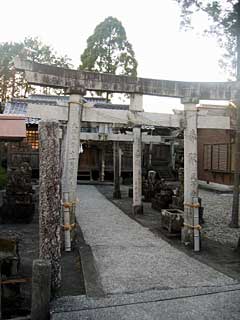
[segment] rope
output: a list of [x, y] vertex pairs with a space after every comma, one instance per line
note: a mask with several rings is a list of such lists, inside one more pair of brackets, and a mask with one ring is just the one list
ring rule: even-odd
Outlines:
[[68, 224], [60, 225], [63, 227], [64, 231], [66, 231], [70, 230], [70, 231], [76, 227], [76, 224], [74, 223], [72, 224]]
[[200, 206], [199, 202], [198, 204], [186, 203], [184, 203], [184, 206], [192, 208], [199, 208]]
[[185, 223], [183, 223], [184, 226], [192, 229], [199, 230], [199, 232], [202, 228], [201, 225], [197, 224], [198, 225], [192, 225]]
[[78, 198], [76, 201], [68, 202], [63, 202], [62, 205], [64, 208], [71, 208], [75, 206], [76, 206], [77, 202], [78, 204], [79, 202]]

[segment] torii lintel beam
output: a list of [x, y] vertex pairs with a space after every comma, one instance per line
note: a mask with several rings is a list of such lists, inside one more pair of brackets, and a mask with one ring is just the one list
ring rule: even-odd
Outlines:
[[182, 98], [196, 98], [204, 100], [230, 100], [235, 98], [240, 86], [240, 82], [188, 82], [165, 80], [159, 80], [143, 78], [135, 78], [133, 77], [82, 71], [64, 68], [35, 63], [26, 60], [22, 60], [17, 57], [14, 61], [16, 70], [25, 71], [26, 80], [31, 84], [43, 86], [47, 86], [57, 88], [74, 88], [83, 87], [87, 90], [91, 91], [114, 92], [118, 93], [137, 94], [171, 97]]

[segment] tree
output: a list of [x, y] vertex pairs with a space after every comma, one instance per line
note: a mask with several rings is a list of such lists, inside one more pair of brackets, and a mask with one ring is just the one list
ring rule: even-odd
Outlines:
[[68, 68], [70, 67], [70, 59], [66, 56], [58, 56], [54, 50], [49, 46], [42, 43], [38, 38], [33, 38], [29, 37], [25, 38], [23, 42], [15, 43], [0, 43], [0, 103], [4, 103], [8, 98], [13, 97], [26, 96], [32, 89], [23, 78], [22, 73], [16, 73], [14, 68], [13, 59], [17, 55], [23, 59], [27, 59], [34, 62], [44, 63]]
[[181, 7], [181, 26], [186, 29], [193, 27], [192, 19], [195, 15], [201, 12], [206, 14], [209, 20], [209, 25], [204, 30], [205, 34], [217, 37], [218, 42], [224, 51], [222, 59], [220, 61], [220, 66], [226, 70], [232, 79], [236, 78], [238, 72], [240, 72], [240, 67], [237, 68], [237, 51], [239, 32], [239, 12], [240, 0], [207, 0], [203, 1], [199, 0], [175, 0]]
[[108, 17], [95, 28], [94, 32], [87, 40], [87, 47], [81, 56], [81, 62], [80, 69], [83, 70], [122, 75], [126, 75], [136, 77], [137, 75], [137, 62], [135, 58], [135, 54], [133, 50], [132, 45], [128, 42], [125, 30], [121, 22], [112, 16]]
[[[210, 0], [206, 1], [196, 0], [175, 0], [181, 5], [182, 11], [182, 24], [185, 28], [191, 26], [191, 19], [194, 13], [201, 11], [206, 13], [211, 22], [208, 28], [205, 32], [213, 34], [216, 36], [220, 44], [225, 50], [224, 58], [222, 61], [222, 66], [226, 66], [228, 70], [231, 70], [231, 75], [240, 81], [240, 0], [224, 0], [218, 1]], [[234, 183], [233, 198], [232, 213], [230, 225], [232, 227], [239, 227], [239, 194], [240, 172], [240, 92], [237, 92], [237, 96], [235, 97], [237, 110], [237, 123], [235, 143], [236, 148], [235, 153], [235, 162]], [[239, 237], [238, 247], [240, 250], [240, 239]]]
[[16, 89], [15, 82], [15, 78], [13, 66], [13, 61], [12, 61], [14, 56], [19, 55], [22, 57], [21, 53], [23, 49], [23, 44], [21, 43], [1, 43], [0, 46], [0, 102], [4, 103], [9, 95], [14, 95]]

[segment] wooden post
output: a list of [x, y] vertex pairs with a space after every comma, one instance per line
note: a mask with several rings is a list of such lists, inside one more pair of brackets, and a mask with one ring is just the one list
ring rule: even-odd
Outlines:
[[53, 290], [59, 288], [61, 283], [61, 273], [60, 260], [61, 254], [60, 250], [61, 244], [60, 232], [61, 224], [61, 214], [60, 191], [60, 151], [59, 130], [59, 126], [57, 122], [45, 121], [41, 121], [39, 124], [39, 169], [40, 173], [39, 182], [39, 237], [40, 235], [39, 244], [39, 253], [40, 259], [45, 259], [51, 261], [52, 271], [51, 282]]
[[148, 169], [152, 169], [152, 156], [153, 144], [151, 141], [149, 144], [149, 152], [148, 165]]
[[143, 214], [142, 195], [142, 146], [141, 131], [141, 127], [136, 125], [133, 129], [133, 213], [134, 215], [139, 214]]
[[182, 103], [184, 104], [185, 122], [184, 137], [184, 226], [182, 230], [182, 243], [188, 244], [193, 243], [193, 232], [194, 228], [193, 213], [193, 209], [196, 204], [193, 204], [193, 198], [198, 198], [198, 185], [197, 162], [197, 111], [196, 104], [199, 102], [195, 99], [182, 99]]
[[51, 295], [51, 265], [50, 261], [44, 260], [33, 260], [32, 279], [32, 291], [31, 314], [31, 320], [45, 320], [49, 319], [49, 306]]
[[105, 174], [105, 147], [104, 144], [101, 150], [101, 166], [100, 177], [100, 181], [103, 182], [104, 182]]
[[113, 143], [113, 147], [114, 163], [114, 187], [113, 198], [115, 199], [119, 199], [121, 198], [120, 183], [120, 176], [119, 159], [119, 143], [118, 141], [114, 141]]

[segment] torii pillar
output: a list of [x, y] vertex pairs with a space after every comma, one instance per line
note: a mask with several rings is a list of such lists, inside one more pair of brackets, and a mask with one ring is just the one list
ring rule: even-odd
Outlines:
[[100, 181], [103, 182], [104, 182], [105, 176], [105, 145], [103, 145], [101, 151], [101, 163], [100, 167], [101, 165], [100, 174]]
[[[62, 192], [68, 194], [68, 200], [70, 204], [74, 207], [76, 202], [77, 177], [79, 156], [80, 144], [81, 117], [82, 113], [82, 98], [85, 94], [86, 90], [82, 86], [77, 88], [71, 88], [66, 92], [70, 94], [69, 103], [69, 107], [67, 128], [65, 142], [64, 160], [64, 164], [62, 180]], [[70, 221], [64, 221], [64, 225], [70, 225], [75, 223], [75, 218], [73, 210], [71, 210]]]
[[184, 226], [182, 230], [182, 242], [186, 244], [193, 243], [193, 231], [195, 230], [194, 213], [194, 208], [197, 207], [196, 198], [198, 198], [198, 183], [197, 160], [197, 106], [198, 100], [190, 98], [185, 98], [181, 101], [184, 105], [184, 143]]
[[[139, 214], [143, 214], [142, 193], [142, 141], [141, 126], [136, 124], [133, 128], [133, 204], [132, 211], [134, 215]], [[143, 96], [139, 94], [132, 94], [130, 100], [130, 107], [129, 109], [133, 114], [139, 112], [143, 112]]]
[[114, 185], [113, 198], [116, 199], [121, 199], [120, 181], [120, 159], [120, 152], [119, 141], [114, 141], [113, 144], [113, 153], [114, 171]]

